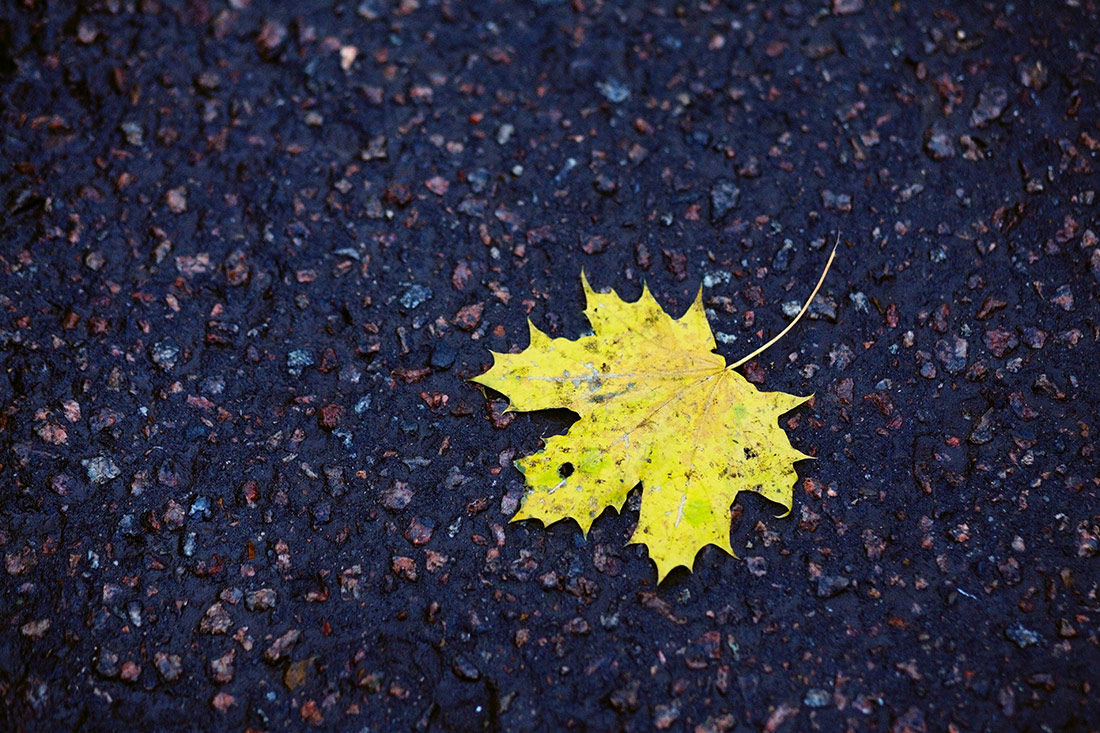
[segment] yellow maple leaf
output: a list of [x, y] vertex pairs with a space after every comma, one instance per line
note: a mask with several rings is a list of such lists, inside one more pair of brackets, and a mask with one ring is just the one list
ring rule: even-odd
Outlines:
[[[565, 435], [550, 437], [541, 452], [515, 461], [529, 488], [513, 521], [534, 518], [548, 524], [572, 517], [586, 535], [596, 517], [609, 507], [620, 511], [630, 491], [641, 482], [643, 491], [639, 521], [630, 542], [645, 544], [662, 580], [677, 565], [691, 568], [697, 552], [710, 543], [733, 555], [730, 539], [731, 507], [739, 491], [755, 491], [791, 512], [796, 461], [811, 457], [792, 447], [777, 418], [810, 398], [778, 392], [761, 392], [734, 370], [781, 338], [797, 321], [747, 357], [730, 366], [715, 351], [716, 345], [699, 296], [679, 320], [668, 316], [645, 287], [639, 300], [625, 303], [616, 293], [595, 293], [582, 273], [587, 316], [594, 334], [574, 340], [549, 337], [529, 322], [530, 344], [518, 354], [493, 353], [494, 366], [472, 380], [507, 395], [514, 411], [566, 408], [581, 416]], [[836, 250], [800, 314], [800, 318], [820, 288]]]

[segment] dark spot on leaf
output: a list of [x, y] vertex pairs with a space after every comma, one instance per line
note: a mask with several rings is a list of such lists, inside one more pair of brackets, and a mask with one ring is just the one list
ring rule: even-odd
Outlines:
[[570, 462], [566, 462], [561, 465], [558, 470], [559, 474], [562, 478], [566, 478], [573, 474], [574, 470], [574, 465]]

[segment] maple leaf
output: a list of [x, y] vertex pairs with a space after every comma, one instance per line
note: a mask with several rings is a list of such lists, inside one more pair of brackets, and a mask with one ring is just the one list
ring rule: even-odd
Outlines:
[[[646, 286], [637, 302], [625, 302], [615, 293], [595, 293], [582, 272], [585, 312], [594, 333], [575, 340], [549, 337], [529, 322], [530, 344], [518, 354], [493, 353], [494, 366], [472, 380], [509, 396], [511, 410], [528, 411], [565, 407], [581, 416], [565, 434], [548, 438], [542, 451], [513, 462], [524, 474], [529, 489], [512, 521], [533, 518], [549, 524], [568, 518], [575, 519], [586, 536], [594, 520], [608, 507], [620, 512], [630, 491], [641, 482], [643, 493], [638, 523], [630, 542], [645, 544], [662, 580], [677, 565], [691, 568], [697, 552], [710, 543], [733, 555], [730, 539], [731, 507], [739, 491], [755, 491], [791, 512], [795, 474], [793, 462], [811, 457], [793, 448], [778, 422], [779, 416], [810, 399], [779, 392], [761, 392], [734, 370], [781, 338], [797, 321], [751, 355], [729, 366], [719, 354], [699, 294], [685, 314], [676, 320], [663, 311]], [[824, 279], [836, 249], [800, 314], [805, 312]]]

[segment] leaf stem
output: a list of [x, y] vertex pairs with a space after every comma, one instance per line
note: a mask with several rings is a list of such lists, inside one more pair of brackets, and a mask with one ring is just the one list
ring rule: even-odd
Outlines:
[[835, 244], [816, 285], [796, 316], [783, 330], [767, 342], [736, 362], [728, 366], [727, 370], [736, 369], [770, 348], [792, 329], [807, 312], [811, 304], [824, 282], [835, 257], [840, 240], [839, 232]]

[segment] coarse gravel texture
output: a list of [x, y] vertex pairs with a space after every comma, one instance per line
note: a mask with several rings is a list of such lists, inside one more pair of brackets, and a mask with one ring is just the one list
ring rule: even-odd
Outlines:
[[[858, 0], [772, 3], [568, 2], [108, 0], [78, 3], [9, 0], [0, 14], [0, 553], [0, 726], [9, 730], [561, 730], [1098, 730], [1100, 535], [1097, 368], [1100, 333], [1100, 7], [1095, 0], [946, 3]], [[800, 464], [792, 516], [748, 493], [733, 507], [733, 559], [712, 548], [658, 586], [644, 548], [627, 545], [640, 498], [598, 520], [586, 541], [573, 524], [508, 523], [524, 488], [511, 462], [570, 425], [569, 413], [505, 414], [505, 400], [468, 382], [499, 352], [526, 346], [526, 318], [558, 337], [584, 332], [580, 273], [633, 299], [645, 283], [674, 315], [701, 289], [724, 356], [735, 360], [784, 326], [812, 286], [839, 231], [841, 251], [809, 319], [742, 372], [763, 388], [817, 396], [782, 420], [796, 447], [819, 458]]]

